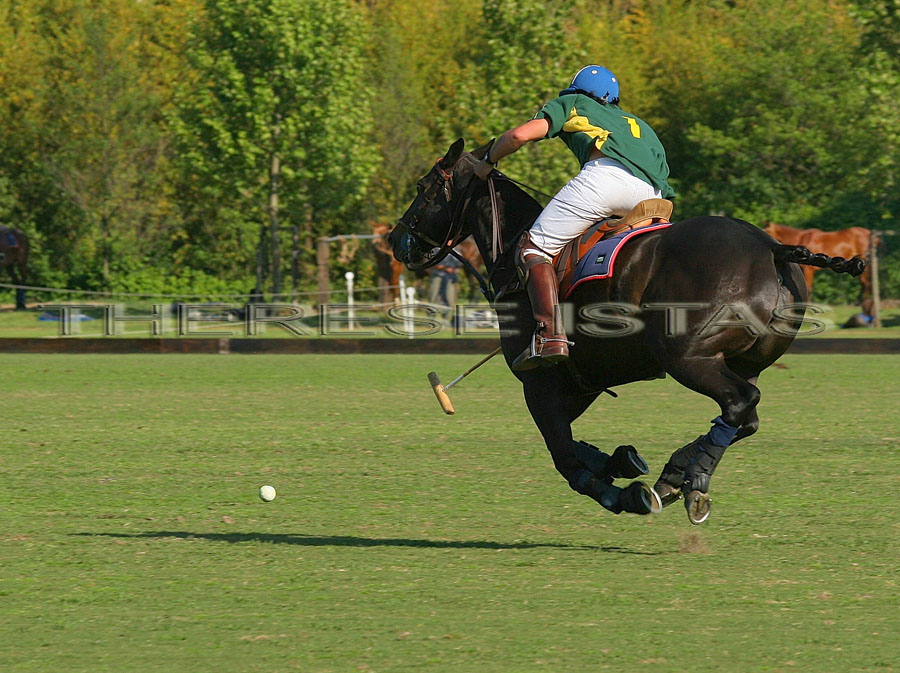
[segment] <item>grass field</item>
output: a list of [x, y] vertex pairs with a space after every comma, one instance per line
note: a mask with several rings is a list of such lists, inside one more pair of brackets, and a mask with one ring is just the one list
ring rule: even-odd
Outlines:
[[[789, 356], [761, 377], [760, 432], [729, 450], [713, 482], [713, 516], [703, 527], [690, 527], [680, 503], [653, 517], [614, 516], [570, 490], [554, 470], [511, 375], [495, 360], [453, 390], [457, 416], [441, 415], [424, 375], [434, 368], [447, 380], [473, 363], [472, 356], [0, 356], [5, 426], [0, 445], [0, 671], [387, 672], [789, 671], [900, 671], [900, 503], [900, 356]], [[605, 396], [576, 425], [576, 436], [607, 448], [634, 442], [657, 473], [671, 451], [702, 433], [717, 411], [711, 402], [666, 379], [620, 388], [617, 401]], [[280, 492], [273, 503], [260, 502], [255, 491], [267, 482]]]

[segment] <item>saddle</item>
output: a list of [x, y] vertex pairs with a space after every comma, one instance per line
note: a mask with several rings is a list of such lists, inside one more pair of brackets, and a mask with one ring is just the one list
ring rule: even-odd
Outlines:
[[[595, 223], [579, 237], [572, 240], [557, 254], [553, 261], [559, 284], [559, 295], [561, 299], [566, 298], [578, 283], [589, 278], [609, 277], [612, 271], [612, 262], [622, 244], [633, 236], [671, 225], [670, 218], [675, 204], [666, 199], [655, 198], [641, 201], [631, 211], [621, 218], [608, 218]], [[604, 275], [585, 276], [585, 264], [580, 264], [600, 241], [608, 241], [615, 237], [619, 239], [615, 244], [610, 245], [610, 250], [605, 256], [606, 267], [609, 272]]]

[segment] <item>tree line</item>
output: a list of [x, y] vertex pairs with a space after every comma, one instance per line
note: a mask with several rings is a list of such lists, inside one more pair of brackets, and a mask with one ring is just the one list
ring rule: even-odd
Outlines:
[[[667, 149], [679, 218], [714, 211], [749, 220], [832, 230], [856, 225], [882, 229], [900, 229], [900, 0], [562, 0], [553, 4], [530, 0], [161, 0], [0, 0], [0, 225], [22, 228], [32, 240], [32, 284], [136, 292], [285, 292], [297, 276], [303, 290], [314, 286], [315, 242], [319, 236], [369, 232], [372, 222], [395, 221], [412, 197], [415, 182], [457, 136], [474, 146], [529, 118], [586, 63], [603, 63], [619, 76], [623, 108], [651, 122]], [[554, 192], [578, 169], [573, 157], [556, 141], [532, 144], [504, 162], [504, 172], [544, 192]], [[896, 239], [886, 238], [882, 261], [884, 294], [900, 297], [900, 251]], [[823, 285], [827, 300], [843, 300], [850, 287], [832, 279]], [[356, 261], [353, 267], [371, 275], [371, 266]]]

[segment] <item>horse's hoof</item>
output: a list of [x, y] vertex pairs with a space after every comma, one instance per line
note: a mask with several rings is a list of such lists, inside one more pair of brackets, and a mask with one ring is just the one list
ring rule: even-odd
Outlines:
[[618, 501], [622, 511], [632, 513], [644, 515], [659, 512], [662, 507], [661, 500], [654, 490], [642, 482], [637, 481], [622, 490]]
[[661, 507], [665, 507], [678, 501], [682, 496], [682, 492], [680, 488], [674, 487], [667, 483], [659, 480], [654, 486], [653, 489], [660, 499], [661, 503]]
[[651, 514], [656, 514], [662, 511], [663, 505], [661, 498], [654, 488], [649, 488], [649, 494], [651, 498]]
[[688, 493], [685, 499], [685, 506], [689, 520], [693, 525], [699, 525], [705, 522], [709, 516], [711, 507], [711, 499], [708, 493], [695, 490]]
[[609, 460], [608, 473], [615, 478], [620, 478], [633, 479], [650, 473], [646, 462], [637, 451], [634, 446], [628, 445], [623, 445], [616, 448]]

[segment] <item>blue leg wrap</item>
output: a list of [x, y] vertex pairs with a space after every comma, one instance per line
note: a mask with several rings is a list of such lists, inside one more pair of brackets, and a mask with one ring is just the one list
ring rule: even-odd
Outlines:
[[733, 439], [736, 435], [739, 429], [729, 425], [719, 416], [712, 420], [713, 426], [708, 433], [701, 438], [713, 446], [728, 447]]
[[684, 473], [684, 483], [682, 490], [698, 490], [704, 493], [708, 492], [709, 480], [722, 456], [739, 429], [725, 423], [720, 416], [712, 421], [713, 426], [709, 432], [699, 439], [699, 451], [694, 455]]

